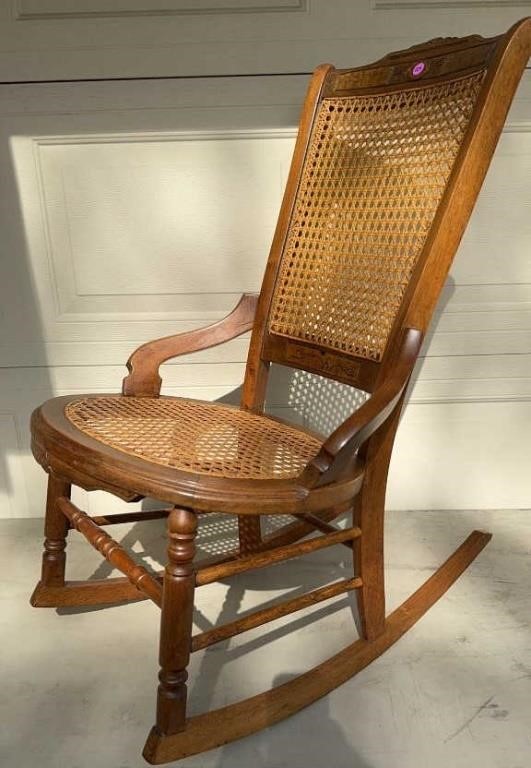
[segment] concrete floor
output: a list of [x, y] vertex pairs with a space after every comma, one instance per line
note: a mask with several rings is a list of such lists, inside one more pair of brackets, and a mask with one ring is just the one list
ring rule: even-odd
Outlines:
[[[405, 512], [388, 514], [388, 607], [396, 607], [475, 527], [493, 531], [495, 537], [471, 568], [433, 609], [398, 644], [352, 680], [301, 713], [265, 731], [219, 749], [181, 761], [182, 768], [443, 768], [529, 768], [531, 761], [531, 512]], [[1, 586], [1, 638], [0, 765], [12, 768], [134, 768], [145, 765], [140, 752], [153, 719], [157, 668], [158, 610], [148, 602], [85, 612], [30, 608], [28, 599], [39, 571], [42, 520], [0, 521], [0, 554], [4, 576]], [[189, 700], [192, 712], [219, 706], [283, 682], [334, 653], [353, 639], [352, 599], [340, 598], [194, 655], [190, 670]], [[347, 549], [338, 547], [271, 569], [200, 589], [196, 620], [199, 630], [288, 592], [296, 594], [344, 574], [350, 567]], [[157, 522], [113, 529], [146, 562], [162, 561], [165, 543], [163, 526]], [[70, 578], [107, 575], [108, 570], [76, 533], [68, 547]], [[201, 534], [202, 549], [214, 551], [234, 532], [221, 517], [213, 518]]]

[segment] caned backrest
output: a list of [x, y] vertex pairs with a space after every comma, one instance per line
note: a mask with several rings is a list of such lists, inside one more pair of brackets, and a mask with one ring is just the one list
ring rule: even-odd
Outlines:
[[489, 39], [478, 37], [440, 39], [393, 54], [369, 66], [351, 70], [336, 70], [327, 64], [316, 71], [306, 100], [290, 176], [259, 302], [257, 327], [253, 335], [243, 400], [246, 407], [261, 408], [268, 362], [277, 362], [309, 370], [371, 391], [392, 353], [394, 339], [405, 324], [425, 331], [487, 168], [513, 94], [529, 54], [531, 23], [524, 20], [503, 36]]
[[381, 361], [397, 313], [425, 242], [463, 140], [486, 72], [482, 71], [435, 85], [426, 84], [389, 93], [327, 97], [321, 102], [312, 133], [272, 299], [268, 330], [274, 334], [310, 342], [376, 362]]

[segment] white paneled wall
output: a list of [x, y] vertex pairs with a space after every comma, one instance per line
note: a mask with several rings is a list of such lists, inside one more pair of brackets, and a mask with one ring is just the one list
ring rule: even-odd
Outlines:
[[[2, 257], [0, 351], [0, 517], [41, 515], [45, 476], [30, 457], [28, 423], [31, 408], [52, 395], [119, 390], [129, 353], [145, 340], [209, 323], [227, 313], [242, 291], [258, 290], [293, 149], [297, 119], [308, 77], [290, 74], [274, 76], [0, 85], [0, 224]], [[416, 374], [393, 462], [388, 503], [391, 508], [525, 507], [530, 500], [531, 362], [531, 75], [526, 73], [471, 224], [459, 252]], [[506, 3], [468, 3], [420, 2], [250, 2], [152, 3], [134, 0], [99, 3], [21, 0], [0, 6], [0, 62], [8, 76], [31, 80], [96, 76], [292, 72], [308, 69], [327, 58], [341, 65], [361, 63], [405, 44], [442, 34], [495, 33], [524, 13]], [[247, 338], [165, 365], [165, 392], [209, 399], [232, 397], [243, 377]], [[348, 391], [332, 393], [325, 386], [303, 382], [288, 371], [274, 371], [269, 406], [275, 412], [328, 426], [355, 403]], [[40, 42], [41, 66], [33, 59], [36, 35]], [[97, 494], [91, 508], [104, 508], [104, 494]], [[89, 34], [93, 43], [91, 52], [79, 42]]]

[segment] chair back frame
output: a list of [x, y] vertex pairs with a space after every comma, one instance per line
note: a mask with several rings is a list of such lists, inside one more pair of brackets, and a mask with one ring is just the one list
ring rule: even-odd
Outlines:
[[[395, 364], [400, 351], [400, 340], [405, 329], [412, 328], [425, 333], [480, 189], [502, 129], [512, 99], [529, 55], [529, 18], [516, 23], [505, 35], [486, 39], [476, 35], [465, 38], [439, 38], [424, 44], [390, 54], [375, 63], [357, 69], [337, 70], [329, 64], [319, 66], [312, 77], [304, 104], [299, 130], [287, 184], [259, 298], [248, 358], [241, 404], [243, 408], [258, 412], [263, 410], [270, 364], [278, 363], [313, 372], [371, 392], [384, 381]], [[316, 118], [325, 98], [393, 94], [451, 82], [481, 72], [484, 77], [446, 185], [391, 327], [384, 353], [380, 361], [370, 360], [307, 340], [290, 338], [271, 331], [270, 324], [272, 302], [300, 187]]]

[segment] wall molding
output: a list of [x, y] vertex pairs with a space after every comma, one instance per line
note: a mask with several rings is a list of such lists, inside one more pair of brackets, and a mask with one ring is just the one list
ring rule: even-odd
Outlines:
[[75, 0], [70, 3], [50, 1], [47, 9], [45, 3], [39, 1], [37, 10], [34, 3], [21, 0], [14, 0], [12, 8], [14, 21], [44, 21], [60, 19], [93, 19], [115, 17], [144, 17], [214, 15], [288, 12], [293, 13], [308, 13], [308, 0], [285, 0], [268, 2], [264, 0], [247, 0], [241, 2], [226, 0], [168, 0], [164, 3], [155, 3], [152, 8], [147, 1], [144, 8], [129, 0], [118, 0], [116, 9], [108, 9], [109, 3], [84, 0]]
[[[264, 129], [234, 129], [191, 131], [140, 131], [115, 133], [111, 132], [88, 134], [51, 134], [32, 138], [36, 174], [41, 202], [49, 272], [51, 279], [54, 304], [54, 321], [61, 323], [92, 323], [98, 321], [98, 313], [83, 310], [82, 306], [74, 307], [72, 300], [84, 300], [84, 291], [68, 290], [66, 297], [64, 288], [67, 283], [64, 270], [57, 267], [53, 239], [50, 234], [49, 212], [46, 202], [46, 180], [44, 176], [42, 150], [48, 147], [124, 144], [137, 144], [216, 141], [256, 141], [295, 140], [297, 133], [296, 127]], [[179, 321], [200, 322], [221, 317], [225, 314], [222, 293], [217, 294], [220, 301], [201, 311], [182, 309], [178, 311], [161, 309], [156, 319]], [[501, 308], [496, 301], [484, 303], [480, 297], [479, 301], [465, 301], [466, 307], [450, 306], [449, 313], [472, 312], [495, 312], [509, 307], [506, 302]], [[102, 306], [101, 322], [120, 322], [130, 318], [131, 312], [125, 308], [114, 310], [111, 319]], [[508, 125], [505, 130], [510, 134], [531, 133], [531, 121], [516, 121]], [[153, 312], [139, 310], [135, 317], [142, 319], [153, 319]], [[167, 301], [182, 294], [169, 291], [166, 295]], [[526, 305], [515, 307], [512, 295], [510, 309], [527, 309]], [[130, 295], [120, 292], [119, 296], [140, 295], [132, 291]], [[231, 293], [238, 294], [238, 287]]]
[[401, 10], [416, 9], [450, 9], [452, 10], [472, 8], [490, 8], [531, 7], [531, 0], [372, 0], [372, 5], [375, 10], [393, 10], [397, 9]]
[[[93, 297], [110, 297], [114, 295], [121, 298], [148, 296], [176, 299], [180, 296], [192, 297], [200, 294], [193, 291], [170, 291], [164, 293], [148, 291], [144, 294], [133, 292], [86, 294], [76, 286], [73, 253], [69, 251], [66, 265], [58, 263], [57, 250], [52, 233], [51, 212], [47, 193], [48, 185], [42, 150], [48, 147], [67, 147], [116, 144], [123, 145], [140, 144], [221, 141], [225, 142], [295, 140], [297, 132], [295, 128], [264, 129], [187, 131], [141, 131], [116, 133], [52, 135], [31, 138], [38, 192], [42, 214], [44, 239], [54, 307], [54, 322], [65, 323], [91, 323], [98, 320], [98, 313], [76, 308], [75, 303]], [[155, 313], [148, 311], [145, 316], [152, 320], [157, 313], [157, 319], [190, 322], [218, 319], [226, 314], [225, 309], [193, 311], [183, 309], [169, 313], [164, 310]], [[113, 322], [121, 322], [131, 311], [117, 311], [113, 316]], [[223, 307], [227, 291], [215, 291], [208, 294], [220, 298], [219, 305]], [[230, 291], [231, 295], [238, 295], [251, 288], [245, 285]], [[107, 322], [110, 318], [106, 317], [101, 320]]]
[[420, 378], [413, 383], [407, 404], [418, 405], [427, 405], [461, 403], [468, 403], [473, 404], [482, 403], [531, 402], [531, 378], [524, 378], [517, 380], [492, 378], [483, 380], [457, 379], [429, 380]]
[[[295, 138], [297, 134], [297, 128], [276, 128], [272, 129], [220, 130], [194, 131], [144, 131], [92, 134], [75, 134], [39, 136], [32, 139], [34, 146], [93, 144], [120, 143], [142, 143], [163, 142], [223, 140], [276, 139]], [[531, 121], [526, 129], [531, 131]]]
[[[135, 143], [224, 140], [231, 141], [237, 140], [268, 139], [296, 139], [298, 131], [297, 127], [284, 128], [208, 130], [198, 131], [136, 131], [132, 132], [81, 134], [53, 134], [31, 138], [35, 147], [55, 145], [100, 144], [113, 143]], [[531, 121], [519, 121], [507, 122], [502, 132], [507, 133], [531, 133]]]
[[14, 446], [17, 451], [22, 449], [21, 433], [16, 411], [14, 409], [12, 410], [0, 409], [0, 420], [5, 420], [11, 424], [12, 424], [13, 432], [15, 439], [16, 444]]
[[[119, 365], [105, 366], [90, 364], [70, 366], [51, 365], [48, 369], [36, 369], [32, 367], [17, 367], [5, 368], [0, 371], [0, 379], [6, 399], [21, 399], [33, 403], [50, 396], [51, 392], [56, 396], [116, 391], [125, 373], [126, 353]], [[531, 377], [523, 377], [518, 379], [490, 377], [486, 379], [461, 378], [430, 380], [419, 378], [413, 382], [406, 405], [424, 406], [429, 405], [466, 404], [473, 406], [480, 403], [502, 404], [531, 402]], [[164, 393], [171, 396], [215, 400], [237, 391], [243, 380], [244, 362], [229, 364], [222, 362], [197, 364], [176, 362], [167, 366], [164, 377]], [[267, 412], [282, 410], [296, 412], [296, 408], [288, 401], [289, 385], [284, 389], [278, 390], [272, 385]], [[21, 439], [18, 416], [15, 411], [1, 410], [0, 419], [11, 425], [16, 450], [22, 450], [27, 441]], [[219, 384], [210, 384], [211, 380], [219, 380]], [[311, 409], [312, 399], [305, 404]], [[298, 406], [304, 406], [304, 402], [300, 401]], [[352, 405], [356, 402], [353, 394]]]

